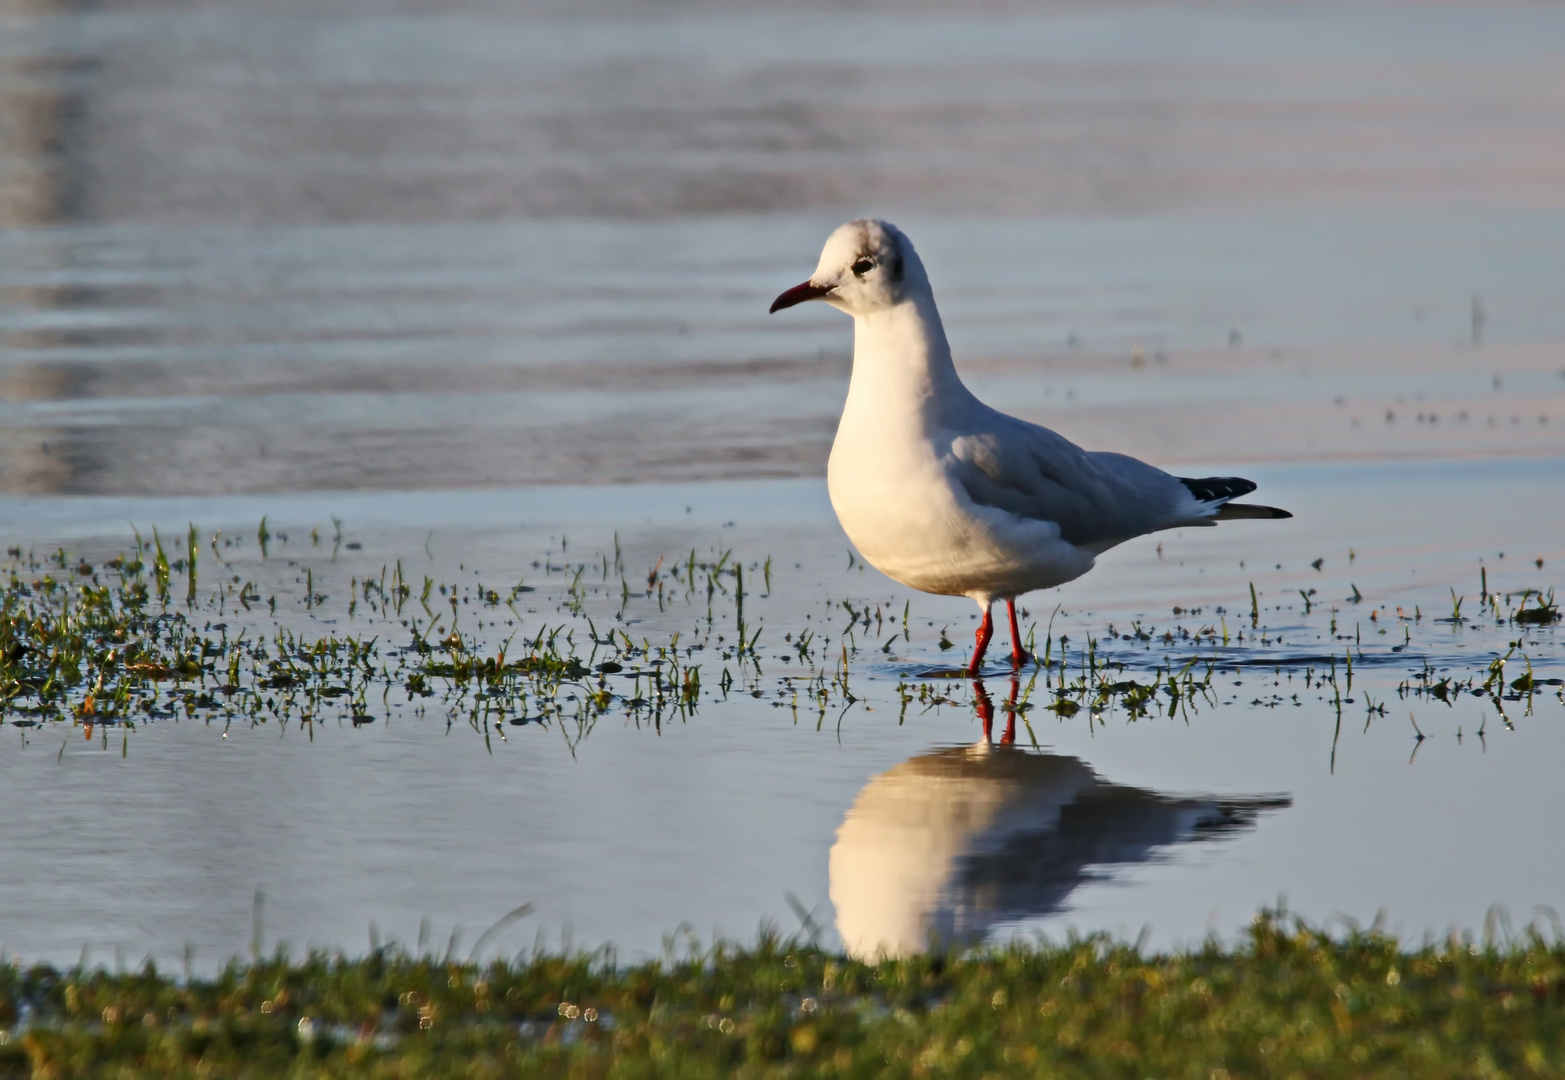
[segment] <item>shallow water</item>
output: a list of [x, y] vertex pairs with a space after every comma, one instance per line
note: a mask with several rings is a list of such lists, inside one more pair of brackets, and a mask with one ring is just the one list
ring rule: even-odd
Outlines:
[[[637, 638], [684, 630], [709, 691], [689, 716], [616, 706], [592, 724], [473, 725], [471, 704], [391, 695], [364, 727], [327, 711], [311, 726], [155, 719], [134, 729], [19, 728], [0, 765], [17, 814], [0, 883], [1, 935], [13, 950], [73, 960], [82, 945], [177, 961], [186, 942], [208, 963], [248, 947], [254, 890], [265, 890], [265, 941], [359, 946], [377, 931], [414, 945], [425, 917], [442, 950], [457, 925], [470, 941], [504, 911], [531, 901], [536, 913], [491, 947], [520, 948], [535, 936], [653, 953], [676, 926], [744, 938], [765, 918], [794, 929], [791, 894], [834, 943], [884, 926], [882, 944], [904, 945], [910, 923], [954, 936], [1106, 928], [1166, 944], [1237, 930], [1258, 906], [1285, 897], [1300, 912], [1370, 919], [1383, 908], [1410, 933], [1481, 923], [1493, 903], [1525, 922], [1564, 885], [1551, 852], [1559, 789], [1552, 781], [1565, 706], [1552, 679], [1565, 673], [1558, 632], [1481, 619], [1450, 625], [1449, 583], [1476, 605], [1479, 563], [1500, 595], [1545, 585], [1564, 554], [1548, 492], [1565, 480], [1558, 458], [1514, 461], [1265, 466], [1257, 478], [1299, 518], [1147, 537], [1108, 554], [1089, 577], [1030, 601], [1024, 622], [1072, 640], [1076, 664], [1086, 638], [1134, 679], [1202, 657], [1216, 664], [1213, 692], [1187, 713], [1130, 717], [1119, 704], [1058, 717], [1036, 684], [1015, 740], [933, 786], [901, 783], [903, 810], [884, 823], [885, 787], [983, 741], [969, 686], [919, 674], [962, 653], [973, 625], [968, 602], [915, 596], [848, 560], [819, 481], [309, 498], [269, 524], [290, 537], [261, 562], [252, 525], [266, 499], [10, 501], [41, 513], [40, 528], [90, 553], [110, 551], [128, 509], [174, 525], [199, 508], [240, 544], [223, 552], [238, 574], [278, 589], [281, 625], [404, 638], [343, 611], [342, 579], [401, 559], [413, 580], [504, 582], [502, 566], [532, 583], [521, 625], [620, 625]], [[722, 659], [713, 635], [733, 634], [731, 606], [705, 625], [706, 599], [636, 597], [621, 614], [618, 581], [598, 582], [599, 559], [619, 531], [630, 579], [661, 556], [732, 549], [748, 568], [747, 618], [764, 633], [756, 675]], [[1507, 682], [1529, 661], [1540, 684], [1529, 702], [1458, 693], [1447, 703], [1397, 689], [1421, 670], [1477, 680], [1518, 639]], [[853, 643], [852, 702], [819, 709], [793, 691], [803, 661], [781, 637], [809, 627], [826, 639], [814, 661], [829, 670], [840, 641]], [[910, 635], [880, 652], [881, 633], [844, 637], [843, 600], [898, 625], [908, 603]], [[1339, 719], [1331, 686], [1303, 685], [1353, 654], [1355, 669]], [[1489, 492], [1493, 509], [1452, 515], [1451, 486]], [[306, 566], [330, 601], [308, 612], [292, 579]], [[305, 539], [337, 513], [355, 550]], [[902, 706], [897, 686], [925, 684], [950, 703]], [[574, 567], [589, 567], [583, 615], [565, 610]], [[1178, 637], [1206, 623], [1233, 634], [1227, 646]], [[1011, 689], [998, 659], [985, 680], [997, 706]], [[461, 625], [493, 643], [511, 632], [464, 615]], [[723, 667], [742, 673], [731, 694], [710, 689]], [[1261, 644], [1248, 618], [1250, 583], [1259, 593]], [[855, 881], [907, 881], [887, 897]], [[766, 555], [775, 562], [769, 592], [758, 581]], [[570, 512], [566, 552], [554, 528]], [[1306, 617], [1298, 590], [1317, 590]]]
[[[264, 942], [362, 949], [376, 933], [443, 949], [526, 901], [537, 908], [487, 948], [561, 939], [648, 954], [680, 927], [747, 938], [763, 919], [800, 928], [795, 902], [830, 943], [906, 945], [930, 929], [951, 939], [1100, 928], [1165, 944], [1233, 931], [1279, 895], [1309, 917], [1388, 915], [1412, 935], [1565, 902], [1557, 858], [1560, 687], [1542, 682], [1529, 700], [1397, 693], [1415, 671], [1479, 677], [1517, 641], [1539, 680], [1565, 675], [1557, 633], [1475, 618], [1480, 565], [1502, 598], [1556, 584], [1565, 457], [1565, 102], [1560, 97], [1561, 12], [1514, 6], [1097, 7], [1079, 11], [772, 12], [681, 7], [497, 10], [203, 4], [181, 13], [135, 3], [112, 14], [35, 0], [0, 6], [0, 526], [6, 545], [106, 557], [142, 535], [224, 532], [224, 557], [280, 597], [276, 623], [316, 634], [351, 629], [344, 583], [400, 561], [435, 579], [536, 583], [523, 628], [571, 622], [564, 578], [533, 561], [592, 566], [620, 540], [632, 578], [693, 548], [775, 567], [746, 610], [765, 631], [759, 669], [726, 695], [713, 690], [724, 617], [599, 585], [584, 612], [635, 635], [700, 634], [707, 693], [693, 715], [653, 715], [623, 694], [593, 725], [470, 723], [472, 706], [390, 694], [367, 726], [327, 714], [308, 728], [155, 718], [135, 728], [7, 725], [0, 770], [12, 810], [0, 860], [0, 945], [29, 957], [179, 961], [188, 942], [203, 966], [248, 949], [259, 888]], [[1060, 716], [1039, 674], [1007, 747], [1003, 664], [986, 678], [996, 746], [985, 750], [974, 688], [916, 673], [953, 663], [971, 640], [970, 604], [913, 595], [852, 563], [819, 481], [847, 378], [849, 329], [833, 311], [764, 312], [772, 295], [806, 275], [829, 228], [866, 211], [906, 226], [930, 266], [962, 370], [979, 394], [1096, 448], [1126, 449], [1187, 474], [1242, 472], [1298, 517], [1145, 538], [1108, 554], [1087, 578], [1025, 602], [1038, 635], [1093, 646], [1139, 680], [1199, 653], [1214, 666], [1210, 698], [1188, 715], [1130, 718], [1119, 703]], [[851, 637], [850, 701], [795, 705], [793, 634], [819, 626], [818, 670], [844, 641], [845, 601], [884, 618]], [[1352, 652], [1355, 678], [1340, 711], [1320, 672]], [[287, 539], [263, 562], [253, 542], [262, 515]], [[306, 565], [334, 600], [300, 607]], [[361, 547], [331, 549], [334, 516]], [[1470, 621], [1449, 625], [1453, 589]]]

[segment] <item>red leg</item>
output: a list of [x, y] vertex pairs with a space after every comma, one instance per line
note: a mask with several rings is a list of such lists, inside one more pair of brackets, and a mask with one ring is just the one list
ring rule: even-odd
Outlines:
[[1022, 647], [1020, 634], [1015, 607], [1014, 599], [1006, 599], [1009, 621], [1009, 626], [1012, 644], [1012, 651], [1011, 655], [1013, 670], [1021, 667], [1031, 659]]
[[992, 741], [993, 704], [982, 683], [975, 679], [973, 686], [975, 710], [981, 721], [983, 738], [986, 743]]
[[985, 606], [983, 617], [975, 636], [975, 648], [967, 672], [970, 677], [977, 678], [983, 658], [993, 634], [993, 623], [991, 610]]
[[1001, 745], [1013, 745], [1015, 741], [1016, 703], [1019, 692], [1019, 681], [1013, 676], [1010, 681], [1009, 693], [1006, 705], [1007, 720], [1004, 732], [1001, 738]]

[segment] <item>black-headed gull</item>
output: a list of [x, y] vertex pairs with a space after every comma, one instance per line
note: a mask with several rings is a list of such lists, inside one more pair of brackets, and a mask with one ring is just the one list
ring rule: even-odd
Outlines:
[[1098, 554], [1126, 540], [1155, 531], [1241, 518], [1289, 518], [1286, 510], [1229, 501], [1255, 490], [1255, 483], [1238, 477], [1179, 478], [1126, 455], [1085, 451], [1051, 430], [1004, 414], [977, 400], [956, 373], [924, 265], [906, 236], [887, 222], [865, 218], [844, 224], [828, 238], [812, 278], [776, 297], [771, 312], [818, 298], [854, 316], [855, 340], [850, 388], [828, 462], [830, 500], [847, 535], [868, 563], [904, 585], [929, 593], [970, 596], [983, 612], [968, 673], [976, 677], [993, 631], [991, 604], [1005, 599], [1010, 621], [1013, 667], [1025, 662], [1013, 601], [1018, 595], [1071, 581], [1091, 569]]

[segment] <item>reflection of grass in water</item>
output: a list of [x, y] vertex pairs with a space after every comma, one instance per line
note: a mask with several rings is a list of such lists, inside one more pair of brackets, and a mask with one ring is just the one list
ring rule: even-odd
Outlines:
[[38, 1075], [101, 1073], [130, 1077], [217, 1075], [490, 1076], [1154, 1076], [1183, 1077], [1314, 1076], [1455, 1077], [1565, 1074], [1565, 948], [1557, 925], [1513, 935], [1502, 916], [1493, 915], [1481, 941], [1468, 934], [1409, 948], [1376, 928], [1325, 933], [1278, 912], [1262, 911], [1239, 942], [1155, 955], [1102, 935], [865, 964], [765, 930], [751, 947], [668, 942], [664, 958], [622, 967], [609, 949], [591, 954], [537, 950], [485, 965], [458, 959], [455, 939], [443, 955], [380, 945], [360, 960], [315, 953], [293, 962], [283, 954], [230, 965], [214, 978], [172, 979], [153, 970], [113, 975], [100, 970], [0, 967], [0, 1071]]
[[[654, 727], [738, 695], [763, 700], [818, 728], [860, 702], [891, 696], [901, 713], [969, 703], [967, 686], [907, 670], [928, 644], [914, 645], [908, 600], [836, 599], [779, 635], [761, 625], [772, 584], [771, 559], [745, 565], [727, 551], [657, 560], [644, 579], [628, 571], [621, 548], [575, 561], [562, 549], [544, 554], [530, 582], [505, 587], [408, 577], [400, 560], [370, 573], [335, 563], [344, 544], [339, 522], [329, 558], [288, 558], [288, 537], [263, 523], [256, 533], [260, 558], [249, 562], [213, 536], [198, 588], [196, 529], [166, 546], [159, 533], [96, 567], [62, 549], [42, 559], [13, 548], [0, 616], [0, 703], [5, 717], [24, 727], [65, 722], [93, 731], [176, 715], [221, 723], [298, 723], [312, 737], [323, 720], [362, 725], [403, 712], [463, 722], [489, 740], [506, 738], [506, 728], [536, 722], [558, 729], [572, 745], [611, 712]], [[1039, 707], [1060, 717], [1183, 718], [1220, 704], [1242, 704], [1226, 676], [1247, 674], [1275, 684], [1247, 704], [1271, 708], [1298, 705], [1311, 693], [1337, 710], [1363, 705], [1366, 723], [1386, 714], [1386, 696], [1452, 704], [1464, 696], [1486, 698], [1508, 726], [1507, 700], [1530, 712], [1538, 694], [1565, 695], [1535, 664], [1560, 614], [1551, 593], [1490, 594], [1485, 576], [1478, 615], [1436, 621], [1475, 641], [1494, 630], [1518, 636], [1485, 660], [1410, 652], [1423, 615], [1376, 607], [1368, 613], [1370, 643], [1397, 629], [1384, 647], [1367, 647], [1363, 621], [1339, 635], [1336, 606], [1329, 609], [1332, 646], [1321, 653], [1296, 646], [1307, 622], [1272, 630], [1252, 585], [1249, 622], [1231, 637], [1224, 609], [1174, 608], [1175, 624], [1160, 629], [1141, 623], [1056, 634], [1052, 615], [1040, 650], [1032, 629], [1026, 694], [1007, 706], [1018, 715]], [[1379, 702], [1353, 683], [1373, 671]], [[184, 574], [183, 600], [176, 598], [175, 576]], [[1303, 620], [1317, 606], [1303, 593]], [[643, 623], [664, 629], [631, 635]]]

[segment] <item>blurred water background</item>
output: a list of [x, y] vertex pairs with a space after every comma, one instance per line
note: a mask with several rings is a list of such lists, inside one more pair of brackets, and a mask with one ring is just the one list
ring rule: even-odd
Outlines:
[[1083, 441], [1177, 461], [1516, 453], [1565, 440], [1562, 276], [1565, 187], [1565, 14], [1551, 4], [804, 6], [678, 4], [60, 3], [6, 0], [0, 58], [0, 485], [11, 493], [207, 493], [820, 475], [846, 376], [849, 334], [831, 311], [768, 318], [768, 299], [810, 269], [824, 233], [849, 216], [884, 215], [908, 229], [930, 265], [959, 359], [979, 388]]

